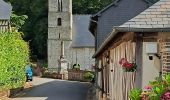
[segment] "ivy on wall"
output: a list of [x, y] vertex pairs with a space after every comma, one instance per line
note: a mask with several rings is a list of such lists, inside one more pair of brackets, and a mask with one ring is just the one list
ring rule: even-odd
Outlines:
[[17, 32], [3, 32], [5, 33], [0, 33], [0, 90], [4, 89], [8, 89], [22, 87], [24, 85], [25, 81], [25, 68], [27, 61], [28, 63], [29, 57], [29, 49], [27, 43], [24, 41], [23, 40], [21, 36], [21, 33]]

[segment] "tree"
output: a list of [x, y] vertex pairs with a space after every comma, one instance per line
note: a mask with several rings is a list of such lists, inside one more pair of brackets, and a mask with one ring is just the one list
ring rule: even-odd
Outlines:
[[72, 2], [73, 8], [72, 7], [73, 11], [73, 14], [92, 14], [96, 13], [104, 7], [111, 3], [113, 0], [73, 0], [73, 4]]
[[23, 15], [19, 16], [15, 14], [14, 13], [13, 11], [10, 17], [10, 22], [12, 23], [10, 23], [13, 28], [14, 26], [17, 30], [21, 28], [22, 26], [22, 24], [23, 26], [25, 22], [28, 17], [27, 15]]
[[6, 1], [10, 2], [13, 7], [13, 11], [18, 15], [27, 15], [28, 17], [28, 18], [23, 26], [18, 30], [21, 31], [24, 33], [24, 37], [23, 37], [25, 41], [29, 41], [29, 43], [31, 51], [31, 55], [37, 55], [39, 59], [43, 59], [46, 58], [47, 54], [47, 45], [48, 21], [48, 0], [6, 0]]

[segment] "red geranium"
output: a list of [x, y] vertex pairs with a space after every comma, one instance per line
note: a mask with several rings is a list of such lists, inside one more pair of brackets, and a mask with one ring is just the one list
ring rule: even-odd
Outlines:
[[126, 66], [125, 67], [129, 69], [130, 69], [134, 66], [130, 63], [126, 63]]
[[119, 63], [123, 68], [124, 70], [128, 72], [132, 72], [136, 70], [136, 66], [137, 67], [135, 63], [129, 63], [126, 58], [122, 58], [119, 62]]

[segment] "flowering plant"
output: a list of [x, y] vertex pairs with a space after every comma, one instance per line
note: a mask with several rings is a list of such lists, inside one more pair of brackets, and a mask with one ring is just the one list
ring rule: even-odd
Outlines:
[[169, 86], [170, 78], [170, 74], [166, 74], [168, 75], [163, 76], [163, 80], [161, 77], [154, 78], [156, 79], [154, 81], [150, 81], [148, 85], [144, 87], [143, 93], [142, 91], [140, 95], [141, 99], [139, 100], [170, 100], [170, 84]]
[[136, 71], [137, 66], [136, 63], [132, 62], [134, 63], [129, 63], [126, 58], [122, 58], [119, 62], [119, 64], [123, 67], [124, 71], [128, 72], [132, 72]]
[[160, 100], [170, 100], [170, 90], [165, 91], [162, 95], [161, 94]]

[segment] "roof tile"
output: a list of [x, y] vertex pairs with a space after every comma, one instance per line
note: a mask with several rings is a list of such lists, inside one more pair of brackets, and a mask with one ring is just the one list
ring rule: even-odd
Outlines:
[[[160, 0], [160, 1], [156, 3], [138, 15], [127, 22], [120, 26], [119, 27], [137, 28], [170, 28], [170, 0]], [[134, 23], [135, 21], [135, 24], [131, 25], [132, 21]]]
[[90, 15], [73, 15], [73, 32], [72, 30], [73, 34], [73, 38], [72, 45], [73, 48], [76, 47], [74, 48], [79, 47], [94, 47], [94, 38], [92, 34], [88, 31], [88, 24], [90, 17]]
[[2, 0], [0, 0], [0, 19], [1, 19], [5, 20], [3, 19], [7, 20], [10, 19], [10, 15], [12, 8], [12, 6], [11, 5], [7, 3]]

